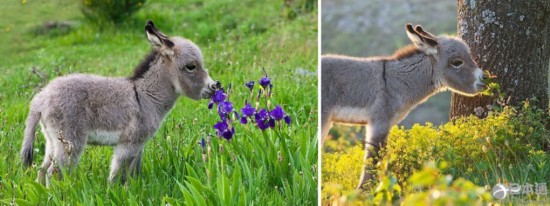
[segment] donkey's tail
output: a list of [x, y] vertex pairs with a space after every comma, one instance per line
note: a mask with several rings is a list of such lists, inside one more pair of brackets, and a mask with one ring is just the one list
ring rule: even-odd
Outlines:
[[34, 157], [33, 155], [34, 149], [35, 129], [41, 117], [41, 112], [39, 111], [35, 111], [31, 109], [26, 121], [26, 127], [24, 133], [24, 137], [21, 150], [20, 157], [23, 164], [23, 165], [27, 167], [31, 165]]

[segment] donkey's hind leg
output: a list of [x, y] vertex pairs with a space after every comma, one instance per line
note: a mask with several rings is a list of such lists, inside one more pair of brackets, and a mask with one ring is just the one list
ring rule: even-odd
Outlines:
[[52, 141], [50, 135], [44, 125], [41, 126], [42, 132], [44, 136], [46, 141], [45, 150], [44, 160], [43, 161], [40, 169], [38, 173], [37, 182], [41, 183], [45, 183], [45, 176], [48, 169], [52, 163], [53, 157], [53, 152], [54, 150]]
[[132, 177], [136, 177], [141, 171], [141, 162], [143, 150], [142, 148], [137, 155], [138, 156], [135, 156], [131, 162], [129, 168], [130, 166], [130, 174]]
[[80, 156], [82, 153], [85, 146], [85, 136], [83, 132], [68, 129], [62, 130], [48, 130], [48, 140], [51, 145], [51, 154], [49, 158], [48, 158], [51, 162], [47, 168], [42, 168], [42, 170], [46, 170], [46, 185], [48, 188], [50, 184], [50, 180], [54, 174], [58, 175], [59, 179], [63, 179], [63, 175], [60, 169], [66, 169], [70, 172], [76, 165]]

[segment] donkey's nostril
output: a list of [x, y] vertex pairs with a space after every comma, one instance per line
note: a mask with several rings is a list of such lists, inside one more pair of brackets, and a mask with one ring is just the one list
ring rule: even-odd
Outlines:
[[215, 84], [212, 85], [212, 89], [216, 90], [221, 88], [221, 83], [218, 81], [216, 81]]
[[218, 81], [214, 82], [216, 83], [210, 85], [210, 89], [213, 90], [219, 90], [221, 87], [221, 83]]

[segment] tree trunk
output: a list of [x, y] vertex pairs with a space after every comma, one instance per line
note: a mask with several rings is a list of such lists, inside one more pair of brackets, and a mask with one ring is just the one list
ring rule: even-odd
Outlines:
[[[458, 0], [458, 35], [471, 47], [472, 57], [482, 69], [487, 70], [497, 76], [496, 80], [500, 85], [506, 99], [510, 98], [509, 105], [518, 105], [525, 100], [535, 98], [539, 101], [530, 101], [531, 104], [547, 110], [549, 101], [547, 92], [548, 86], [548, 65], [550, 58], [550, 0], [530, 0], [526, 1], [504, 0]], [[495, 99], [487, 96], [466, 97], [452, 93], [450, 119], [476, 113], [480, 116], [487, 114], [476, 108], [480, 107], [486, 110], [485, 106], [493, 103]]]

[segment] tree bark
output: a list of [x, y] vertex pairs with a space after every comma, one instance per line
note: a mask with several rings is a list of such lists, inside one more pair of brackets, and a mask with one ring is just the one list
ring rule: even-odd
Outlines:
[[[472, 57], [482, 69], [487, 70], [496, 76], [496, 82], [500, 84], [504, 97], [510, 99], [509, 105], [520, 105], [523, 100], [535, 98], [539, 101], [530, 101], [530, 104], [547, 110], [549, 101], [547, 92], [548, 86], [548, 64], [550, 60], [550, 0], [530, 0], [526, 1], [506, 0], [458, 0], [458, 35], [471, 47]], [[473, 111], [479, 107], [483, 108], [494, 103], [494, 98], [486, 96], [467, 97], [452, 93], [450, 119], [476, 113]], [[487, 113], [481, 114], [481, 109], [477, 109], [478, 116], [483, 116]]]

